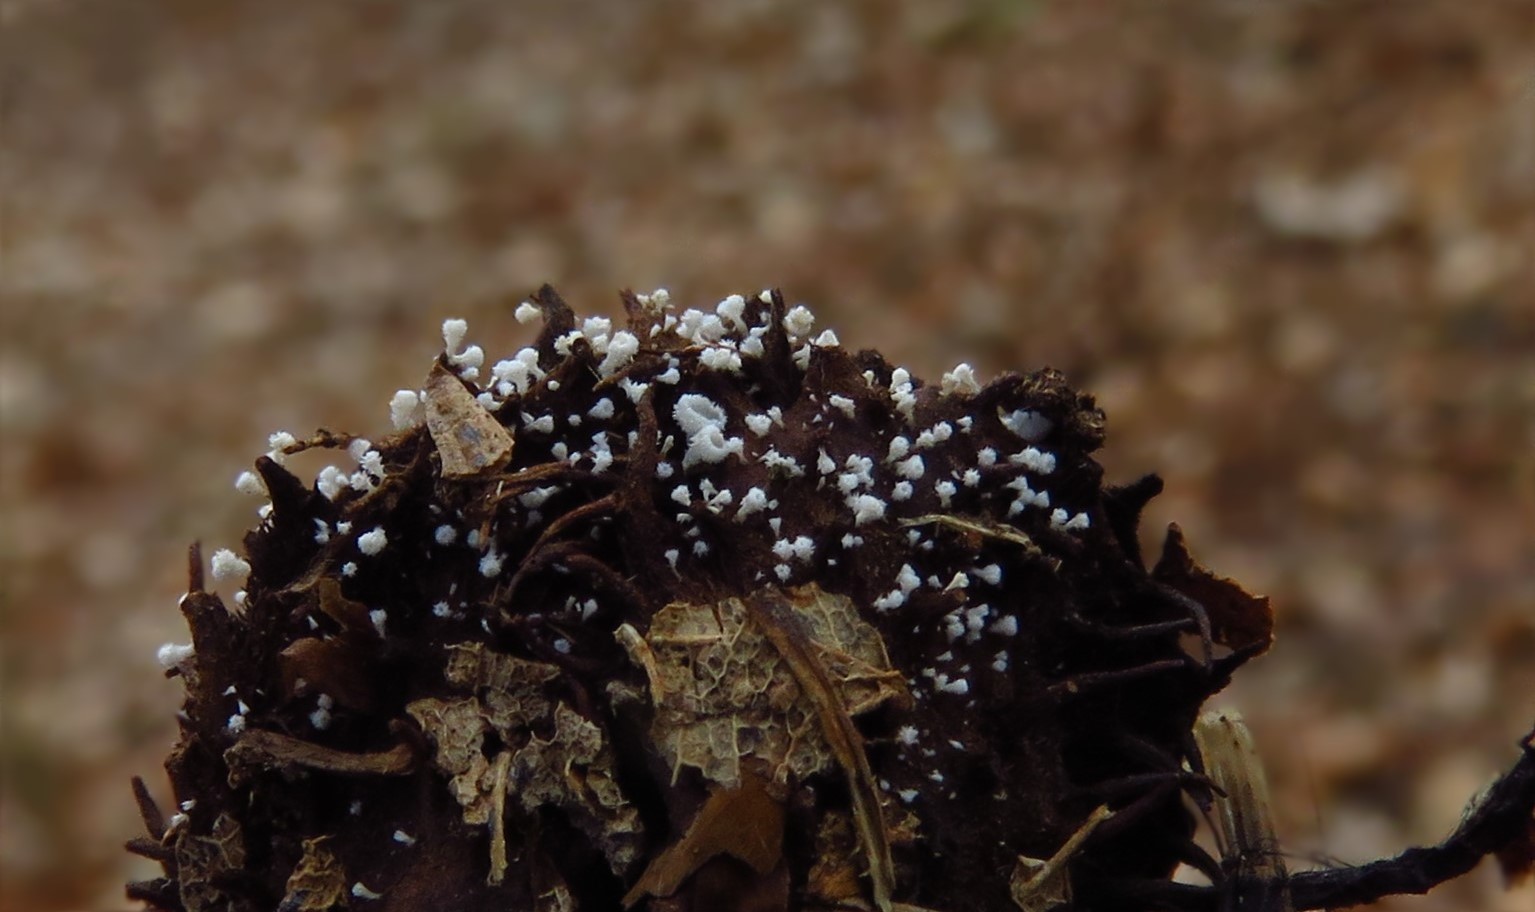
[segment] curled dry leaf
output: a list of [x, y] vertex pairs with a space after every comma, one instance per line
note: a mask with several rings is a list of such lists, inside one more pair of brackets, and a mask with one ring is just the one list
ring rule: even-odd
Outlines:
[[441, 474], [447, 478], [472, 476], [501, 467], [510, 459], [513, 451], [513, 439], [510, 432], [485, 410], [460, 380], [438, 361], [427, 378], [425, 402], [426, 422], [429, 434], [441, 457]]
[[1161, 557], [1152, 574], [1154, 578], [1202, 605], [1209, 617], [1212, 640], [1235, 651], [1256, 654], [1266, 650], [1273, 641], [1274, 623], [1273, 610], [1268, 597], [1249, 593], [1239, 584], [1229, 578], [1218, 576], [1197, 563], [1191, 555], [1180, 527], [1174, 523], [1169, 526]]

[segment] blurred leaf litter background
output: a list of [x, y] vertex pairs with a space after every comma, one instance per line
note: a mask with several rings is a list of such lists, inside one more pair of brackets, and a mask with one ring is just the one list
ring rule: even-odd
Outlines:
[[[1535, 715], [1535, 3], [1522, 0], [1367, 2], [807, 2], [352, 0], [303, 4], [186, 0], [0, 0], [0, 247], [3, 530], [0, 677], [0, 906], [7, 910], [124, 909], [120, 881], [145, 872], [119, 849], [137, 827], [126, 778], [143, 773], [160, 794], [180, 689], [155, 667], [155, 647], [187, 636], [176, 609], [186, 543], [235, 544], [257, 506], [231, 488], [274, 429], [385, 432], [391, 392], [420, 382], [445, 316], [463, 316], [494, 359], [528, 341], [510, 306], [545, 280], [581, 309], [617, 313], [616, 289], [668, 287], [683, 305], [709, 306], [728, 293], [779, 285], [855, 347], [877, 347], [929, 378], [962, 359], [987, 373], [1054, 364], [1100, 398], [1111, 419], [1105, 465], [1119, 481], [1155, 469], [1169, 481], [1147, 527], [1178, 520], [1207, 564], [1275, 597], [1281, 626], [1275, 652], [1243, 673], [1225, 702], [1246, 712], [1272, 773], [1284, 844], [1302, 856], [1357, 862], [1444, 835]], [[1390, 909], [1530, 909], [1535, 888], [1504, 895], [1487, 867], [1431, 899], [1394, 901]]]

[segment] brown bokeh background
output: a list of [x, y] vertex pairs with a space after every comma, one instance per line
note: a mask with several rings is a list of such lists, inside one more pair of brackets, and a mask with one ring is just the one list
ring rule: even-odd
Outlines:
[[[1053, 364], [1099, 396], [1111, 419], [1105, 464], [1120, 481], [1154, 469], [1169, 482], [1148, 527], [1178, 520], [1207, 564], [1275, 597], [1281, 626], [1276, 650], [1244, 672], [1225, 700], [1246, 712], [1272, 773], [1282, 839], [1298, 857], [1361, 861], [1446, 835], [1466, 798], [1509, 762], [1535, 711], [1535, 5], [1525, 0], [1358, 2], [827, 2], [572, 0], [544, 2], [0, 0], [4, 323], [0, 349], [3, 521], [0, 904], [5, 910], [122, 909], [121, 879], [146, 872], [119, 850], [137, 828], [126, 779], [142, 773], [161, 796], [180, 686], [159, 676], [155, 647], [187, 636], [176, 609], [186, 543], [235, 544], [256, 508], [230, 485], [275, 429], [385, 432], [390, 393], [421, 380], [444, 316], [463, 315], [493, 359], [527, 341], [509, 306], [547, 279], [581, 309], [617, 312], [616, 288], [667, 286], [684, 306], [777, 284], [855, 347], [877, 347], [929, 378], [962, 358], [992, 372]], [[1391, 902], [1392, 910], [1530, 910], [1535, 887], [1505, 895], [1487, 866], [1431, 899]]]

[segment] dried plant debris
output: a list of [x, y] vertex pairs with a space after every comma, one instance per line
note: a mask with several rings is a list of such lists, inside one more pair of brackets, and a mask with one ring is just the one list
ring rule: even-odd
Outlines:
[[[1070, 900], [1078, 910], [1124, 908], [1124, 890], [1170, 884], [1176, 864], [1199, 856], [1185, 794], [1207, 808], [1212, 796], [1190, 734], [1204, 701], [1271, 640], [1269, 605], [1196, 566], [1175, 530], [1155, 572], [1143, 565], [1135, 525], [1158, 481], [1106, 488], [1092, 454], [1104, 439], [1104, 415], [1053, 371], [1003, 376], [982, 387], [964, 364], [928, 385], [873, 352], [854, 353], [775, 292], [727, 298], [711, 310], [673, 310], [665, 292], [622, 296], [628, 322], [578, 318], [549, 287], [515, 309], [516, 320], [543, 324], [536, 344], [492, 365], [454, 320], [420, 390], [400, 390], [388, 404], [394, 432], [376, 441], [344, 433], [278, 434], [236, 487], [265, 501], [241, 555], [192, 549], [185, 613], [193, 642], [161, 649], [162, 664], [186, 686], [179, 741], [167, 763], [179, 811], [168, 821], [138, 786], [148, 834], [129, 847], [164, 864], [165, 876], [129, 890], [157, 910], [453, 910], [1014, 909]], [[311, 484], [289, 472], [290, 457], [306, 449], [339, 453]], [[207, 572], [233, 599], [209, 591]]]

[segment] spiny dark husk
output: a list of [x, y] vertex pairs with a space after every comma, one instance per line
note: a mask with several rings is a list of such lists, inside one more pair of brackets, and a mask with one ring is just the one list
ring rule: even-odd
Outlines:
[[[129, 888], [157, 910], [616, 910], [624, 904], [668, 910], [859, 908], [895, 901], [940, 910], [1012, 910], [1018, 856], [1048, 859], [1101, 803], [1117, 811], [1070, 860], [1076, 909], [1108, 908], [1100, 886], [1118, 879], [1167, 879], [1186, 853], [1193, 827], [1182, 794], [1206, 800], [1189, 734], [1200, 705], [1269, 640], [1268, 605], [1192, 564], [1175, 532], [1154, 572], [1144, 567], [1135, 535], [1140, 511], [1159, 481], [1106, 489], [1091, 454], [1103, 442], [1104, 415], [1053, 371], [1003, 376], [981, 390], [954, 378], [945, 391], [910, 380], [875, 353], [795, 340], [776, 292], [676, 321], [653, 299], [624, 295], [637, 354], [611, 358], [620, 334], [578, 320], [550, 288], [533, 297], [545, 321], [533, 370], [501, 371], [487, 388], [445, 373], [466, 363], [445, 353], [425, 397], [472, 426], [483, 403], [514, 442], [509, 453], [477, 430], [447, 442], [441, 424], [413, 427], [377, 444], [384, 473], [329, 498], [265, 456], [256, 463], [273, 509], [244, 542], [251, 569], [240, 611], [203, 587], [199, 557], [184, 605], [196, 653], [176, 667], [187, 688], [179, 741], [167, 765], [183, 816], [136, 847], [165, 861], [166, 877]], [[361, 552], [358, 537], [380, 528], [388, 542], [377, 554]], [[350, 437], [325, 433], [287, 448], [347, 445]]]

